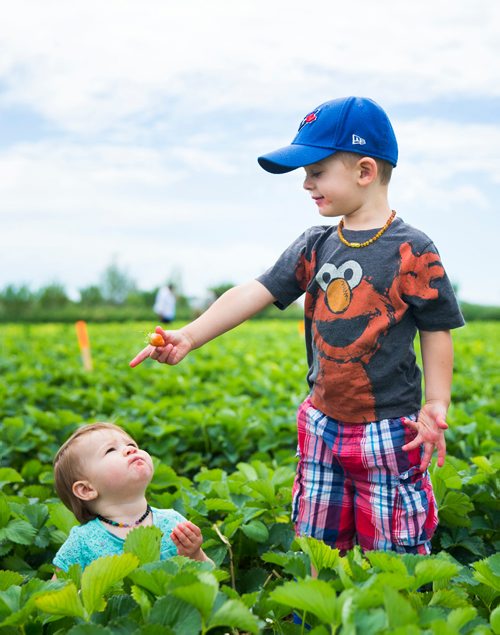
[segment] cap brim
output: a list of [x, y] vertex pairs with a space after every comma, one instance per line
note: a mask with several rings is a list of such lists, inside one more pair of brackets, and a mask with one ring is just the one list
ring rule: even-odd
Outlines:
[[288, 172], [304, 166], [318, 162], [335, 153], [334, 149], [294, 144], [284, 147], [267, 154], [258, 157], [258, 162], [263, 169], [271, 173], [280, 174]]

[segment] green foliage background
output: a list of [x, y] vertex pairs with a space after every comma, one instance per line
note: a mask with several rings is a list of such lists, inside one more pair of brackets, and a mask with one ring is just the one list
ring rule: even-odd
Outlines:
[[[148, 361], [134, 370], [127, 363], [142, 345], [153, 323], [90, 324], [89, 330], [94, 364], [93, 373], [83, 371], [73, 324], [9, 325], [0, 326], [0, 414], [0, 632], [143, 633], [251, 632], [300, 633], [303, 627], [290, 623], [291, 610], [306, 618], [318, 633], [499, 633], [500, 569], [498, 531], [498, 398], [500, 328], [497, 323], [475, 323], [454, 333], [456, 355], [447, 462], [443, 469], [432, 468], [432, 477], [440, 509], [440, 525], [433, 541], [435, 556], [427, 558], [372, 553], [364, 556], [356, 550], [344, 557], [310, 538], [295, 542], [289, 516], [295, 461], [295, 409], [306, 393], [303, 337], [297, 321], [253, 321], [194, 352], [176, 368]], [[206, 550], [216, 563], [216, 569], [180, 558], [165, 563], [149, 562], [139, 545], [148, 539], [131, 541], [130, 552], [114, 561], [98, 562], [88, 574], [73, 570], [62, 580], [51, 582], [51, 558], [76, 520], [54, 497], [51, 462], [58, 447], [81, 422], [112, 421], [124, 427], [153, 456], [157, 468], [148, 495], [152, 505], [176, 508], [203, 529]], [[318, 581], [309, 577], [311, 561], [320, 573]]]

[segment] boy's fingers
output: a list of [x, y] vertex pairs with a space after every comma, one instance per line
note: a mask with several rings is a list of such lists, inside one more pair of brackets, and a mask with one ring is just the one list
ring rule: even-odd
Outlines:
[[150, 356], [150, 351], [151, 353], [152, 348], [149, 344], [141, 351], [129, 362], [129, 366], [133, 368], [134, 367], [135, 367], [141, 363]]
[[437, 463], [438, 467], [442, 467], [443, 466], [445, 462], [446, 452], [446, 444], [443, 438], [437, 445], [438, 457]]
[[445, 430], [449, 427], [444, 418], [445, 417], [437, 417], [436, 420], [436, 422], [439, 428]]
[[414, 429], [418, 429], [418, 422], [406, 418], [402, 418], [402, 421], [403, 425], [406, 425]]
[[414, 449], [420, 446], [422, 442], [419, 436], [416, 437], [411, 441], [404, 445], [403, 445], [401, 449], [406, 452]]
[[422, 472], [426, 471], [429, 465], [432, 458], [433, 450], [433, 446], [429, 444], [425, 444], [424, 447], [424, 453], [421, 460], [420, 469]]

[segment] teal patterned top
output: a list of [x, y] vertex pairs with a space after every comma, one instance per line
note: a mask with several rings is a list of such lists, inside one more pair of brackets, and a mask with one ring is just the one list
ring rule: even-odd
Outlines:
[[[72, 564], [79, 563], [83, 569], [93, 561], [102, 556], [113, 555], [119, 555], [123, 553], [124, 539], [112, 534], [101, 521], [96, 518], [86, 523], [72, 528], [68, 537], [56, 554], [53, 560], [53, 564], [60, 569], [67, 571]], [[162, 534], [160, 559], [165, 560], [177, 555], [177, 549], [170, 537], [170, 533], [177, 524], [186, 520], [183, 516], [173, 509], [160, 509], [152, 508], [152, 520], [154, 525], [160, 528]]]

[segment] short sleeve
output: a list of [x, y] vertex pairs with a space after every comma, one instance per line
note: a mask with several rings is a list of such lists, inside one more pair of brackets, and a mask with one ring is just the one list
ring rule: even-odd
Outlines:
[[67, 572], [73, 564], [77, 563], [81, 565], [83, 570], [84, 564], [82, 561], [82, 542], [81, 537], [78, 531], [79, 527], [73, 527], [68, 537], [56, 554], [53, 560], [53, 565]]
[[461, 327], [465, 323], [451, 283], [444, 268], [438, 251], [431, 241], [419, 254], [414, 254], [408, 244], [403, 247], [401, 273], [401, 292], [405, 300], [409, 305], [419, 330], [428, 331], [446, 330]]
[[300, 297], [306, 290], [308, 281], [307, 276], [306, 248], [307, 242], [307, 232], [305, 232], [294, 241], [281, 255], [273, 266], [269, 268], [266, 272], [257, 278], [276, 299], [275, 305], [279, 308], [283, 310]]

